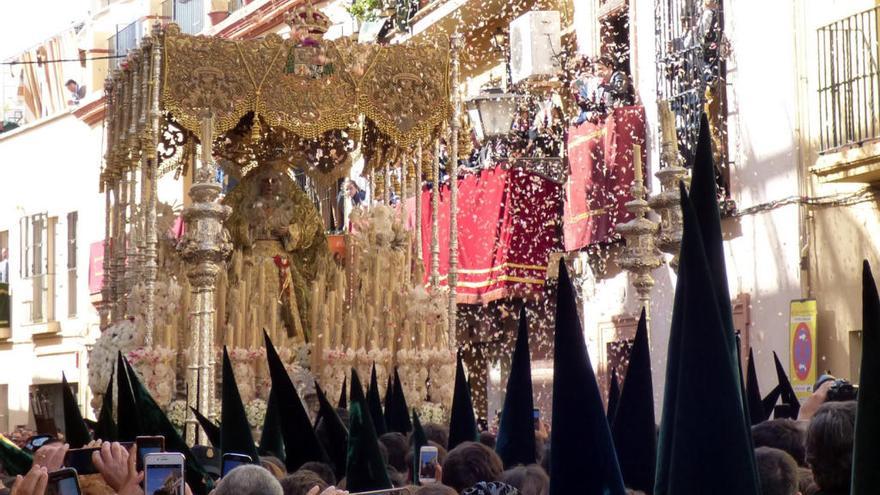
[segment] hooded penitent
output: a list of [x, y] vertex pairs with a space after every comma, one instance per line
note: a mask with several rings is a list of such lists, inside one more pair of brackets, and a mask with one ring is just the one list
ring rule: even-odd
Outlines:
[[83, 419], [79, 409], [77, 401], [66, 379], [66, 376], [62, 372], [62, 391], [65, 441], [70, 445], [70, 448], [81, 448], [87, 444], [92, 440], [88, 427]]
[[235, 378], [231, 361], [229, 358], [226, 345], [223, 349], [221, 423], [220, 427], [221, 441], [220, 439], [221, 449], [224, 454], [231, 453], [244, 454], [250, 456], [254, 463], [259, 463], [259, 456], [251, 433], [251, 429], [244, 406], [242, 402]]
[[863, 337], [857, 412], [855, 428], [851, 495], [866, 495], [880, 493], [880, 362], [877, 358], [880, 347], [880, 299], [869, 263], [865, 261], [863, 267], [863, 282], [862, 299], [863, 307], [862, 318]]
[[517, 336], [506, 392], [496, 444], [496, 450], [506, 470], [519, 464], [527, 465], [536, 463], [536, 453], [533, 408], [533, 397], [530, 356], [528, 338], [528, 323], [524, 305], [521, 310]]
[[466, 377], [461, 352], [459, 352], [457, 358], [456, 371], [453, 396], [451, 408], [448, 444], [448, 449], [451, 450], [461, 443], [468, 441], [476, 441], [478, 437], [478, 432], [469, 384]]
[[351, 374], [351, 395], [349, 403], [349, 414], [350, 424], [346, 476], [346, 489], [351, 493], [392, 488], [387, 472], [387, 468], [381, 455], [378, 440], [357, 373], [353, 368]]

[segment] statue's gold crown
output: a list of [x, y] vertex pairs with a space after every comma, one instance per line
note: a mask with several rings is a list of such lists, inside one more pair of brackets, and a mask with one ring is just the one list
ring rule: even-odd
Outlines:
[[326, 33], [331, 25], [330, 19], [310, 2], [306, 2], [295, 9], [286, 13], [284, 17], [286, 23], [290, 26], [291, 30], [304, 30], [311, 34], [320, 36]]

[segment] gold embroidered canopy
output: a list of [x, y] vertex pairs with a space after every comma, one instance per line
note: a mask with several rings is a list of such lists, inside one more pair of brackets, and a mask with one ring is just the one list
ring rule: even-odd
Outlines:
[[431, 135], [451, 115], [449, 69], [449, 47], [415, 43], [394, 45], [361, 45], [349, 39], [327, 40], [305, 45], [271, 34], [262, 39], [237, 41], [184, 34], [172, 23], [165, 30], [162, 104], [181, 126], [194, 133], [199, 131], [202, 114], [207, 110], [213, 114], [215, 136], [237, 127], [242, 118], [252, 113], [254, 125], [259, 132], [261, 124], [291, 132], [303, 139], [316, 139], [328, 132], [351, 128], [361, 114], [382, 134], [400, 148], [406, 148]]

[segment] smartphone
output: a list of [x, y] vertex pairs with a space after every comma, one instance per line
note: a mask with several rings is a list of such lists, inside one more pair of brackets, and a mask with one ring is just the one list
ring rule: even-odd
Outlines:
[[533, 422], [535, 431], [539, 430], [540, 424], [540, 410], [537, 408], [533, 408]]
[[184, 456], [179, 453], [149, 453], [144, 458], [145, 473], [144, 490], [144, 495], [184, 495], [185, 489]]
[[138, 436], [135, 440], [135, 444], [137, 447], [137, 459], [136, 463], [138, 471], [143, 471], [144, 467], [144, 457], [148, 454], [164, 452], [164, 436]]
[[83, 475], [97, 474], [98, 472], [93, 463], [92, 458], [93, 453], [101, 449], [97, 447], [89, 448], [69, 449], [65, 456], [63, 464], [64, 467], [74, 469], [76, 473]]
[[224, 477], [233, 469], [241, 465], [254, 463], [251, 457], [247, 455], [234, 453], [225, 453], [222, 457], [221, 477]]
[[82, 495], [78, 481], [78, 475], [76, 470], [71, 468], [64, 468], [59, 470], [49, 473], [48, 478], [48, 483], [46, 488], [45, 495]]
[[426, 483], [436, 483], [436, 470], [438, 453], [438, 449], [433, 446], [424, 446], [420, 448], [419, 457], [419, 482], [423, 484]]

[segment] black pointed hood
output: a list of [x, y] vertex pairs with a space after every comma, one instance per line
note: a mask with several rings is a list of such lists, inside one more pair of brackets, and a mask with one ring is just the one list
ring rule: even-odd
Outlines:
[[389, 410], [386, 412], [389, 430], [407, 435], [412, 429], [409, 410], [403, 389], [402, 382], [398, 373], [398, 370], [395, 366], [394, 373], [394, 387]]
[[786, 373], [783, 365], [775, 351], [773, 351], [773, 355], [775, 367], [780, 388], [781, 399], [786, 406], [788, 411], [787, 416], [793, 419], [797, 419], [800, 407], [800, 403]]
[[527, 465], [536, 463], [536, 452], [533, 410], [533, 397], [530, 354], [528, 336], [528, 322], [524, 305], [521, 309], [516, 342], [511, 365], [496, 443], [496, 451], [503, 462], [505, 470], [520, 464]]
[[286, 459], [284, 441], [280, 421], [281, 423], [277, 402], [276, 393], [270, 388], [266, 412], [260, 438], [260, 444], [258, 450], [261, 455], [269, 456], [273, 456], [284, 462]]
[[560, 262], [555, 319], [553, 399], [552, 414], [550, 481], [549, 495], [624, 495], [625, 490], [598, 386], [587, 351], [577, 310], [574, 290], [565, 265]]
[[347, 377], [345, 377], [342, 384], [339, 398], [337, 404], [337, 408], [344, 409], [348, 409], [348, 404], [347, 381]]
[[117, 441], [117, 428], [113, 418], [113, 387], [115, 380], [115, 373], [111, 370], [111, 375], [104, 393], [102, 400], [102, 406], [95, 429], [95, 437], [104, 441]]
[[140, 422], [140, 416], [136, 402], [133, 389], [126, 362], [121, 352], [118, 352], [116, 373], [117, 383], [117, 424], [118, 440], [122, 442], [133, 442], [137, 436], [142, 434], [142, 430]]
[[473, 406], [470, 387], [465, 373], [462, 355], [459, 350], [457, 357], [455, 381], [450, 416], [448, 444], [448, 449], [451, 450], [461, 443], [468, 441], [476, 441], [479, 435]]
[[367, 401], [371, 416], [377, 435], [381, 435], [387, 432], [385, 417], [383, 413], [381, 400], [378, 385], [376, 366], [374, 362], [371, 369], [370, 385], [367, 392]]
[[617, 371], [616, 367], [612, 367], [609, 380], [609, 387], [607, 411], [607, 417], [610, 425], [613, 421], [614, 415], [617, 409], [620, 396], [620, 388], [618, 380]]
[[189, 407], [200, 426], [211, 444], [211, 446], [219, 451], [221, 448], [221, 426], [216, 424], [193, 407]]
[[649, 495], [653, 492], [656, 463], [656, 432], [650, 350], [646, 314], [643, 308], [638, 324], [627, 371], [612, 423], [612, 433], [625, 486], [642, 491]]
[[747, 368], [746, 393], [748, 407], [751, 425], [755, 425], [764, 421], [767, 419], [763, 406], [763, 403], [756, 372], [753, 349], [749, 348], [749, 352]]
[[347, 457], [348, 435], [348, 431], [337, 412], [332, 406], [318, 383], [315, 381], [315, 388], [319, 403], [319, 424], [325, 434], [324, 438], [319, 435], [319, 437], [323, 442], [325, 450], [328, 454], [332, 462], [337, 480], [345, 476]]
[[310, 461], [314, 461], [328, 463], [329, 459], [323, 447], [315, 434], [310, 419], [296, 390], [290, 378], [267, 333], [264, 330], [264, 337], [272, 387], [276, 394], [277, 402], [285, 448], [285, 462], [288, 472], [294, 472], [303, 464]]
[[63, 371], [62, 373], [62, 390], [64, 425], [64, 433], [66, 442], [73, 448], [81, 448], [91, 441], [91, 436], [88, 428], [80, 412], [76, 398], [71, 390]]
[[860, 368], [860, 383], [854, 439], [853, 465], [851, 489], [851, 495], [864, 495], [880, 493], [880, 421], [880, 360], [876, 359], [880, 351], [880, 297], [868, 263], [864, 260], [863, 267], [862, 313], [863, 347]]
[[350, 429], [349, 434], [346, 476], [346, 489], [352, 493], [364, 491], [387, 489], [392, 487], [387, 473], [387, 469], [380, 452], [379, 443], [356, 370], [351, 369], [351, 394], [349, 406]]
[[259, 463], [259, 455], [251, 431], [244, 405], [241, 399], [231, 362], [225, 345], [223, 349], [221, 423], [221, 448], [223, 453], [235, 453], [249, 455], [254, 463]]
[[757, 495], [760, 491], [749, 429], [745, 417], [738, 366], [735, 361], [734, 337], [720, 311], [715, 282], [707, 257], [694, 205], [680, 183], [680, 196], [684, 226], [672, 326], [670, 333], [665, 397], [661, 425], [654, 495], [670, 495], [711, 492], [717, 495]]

